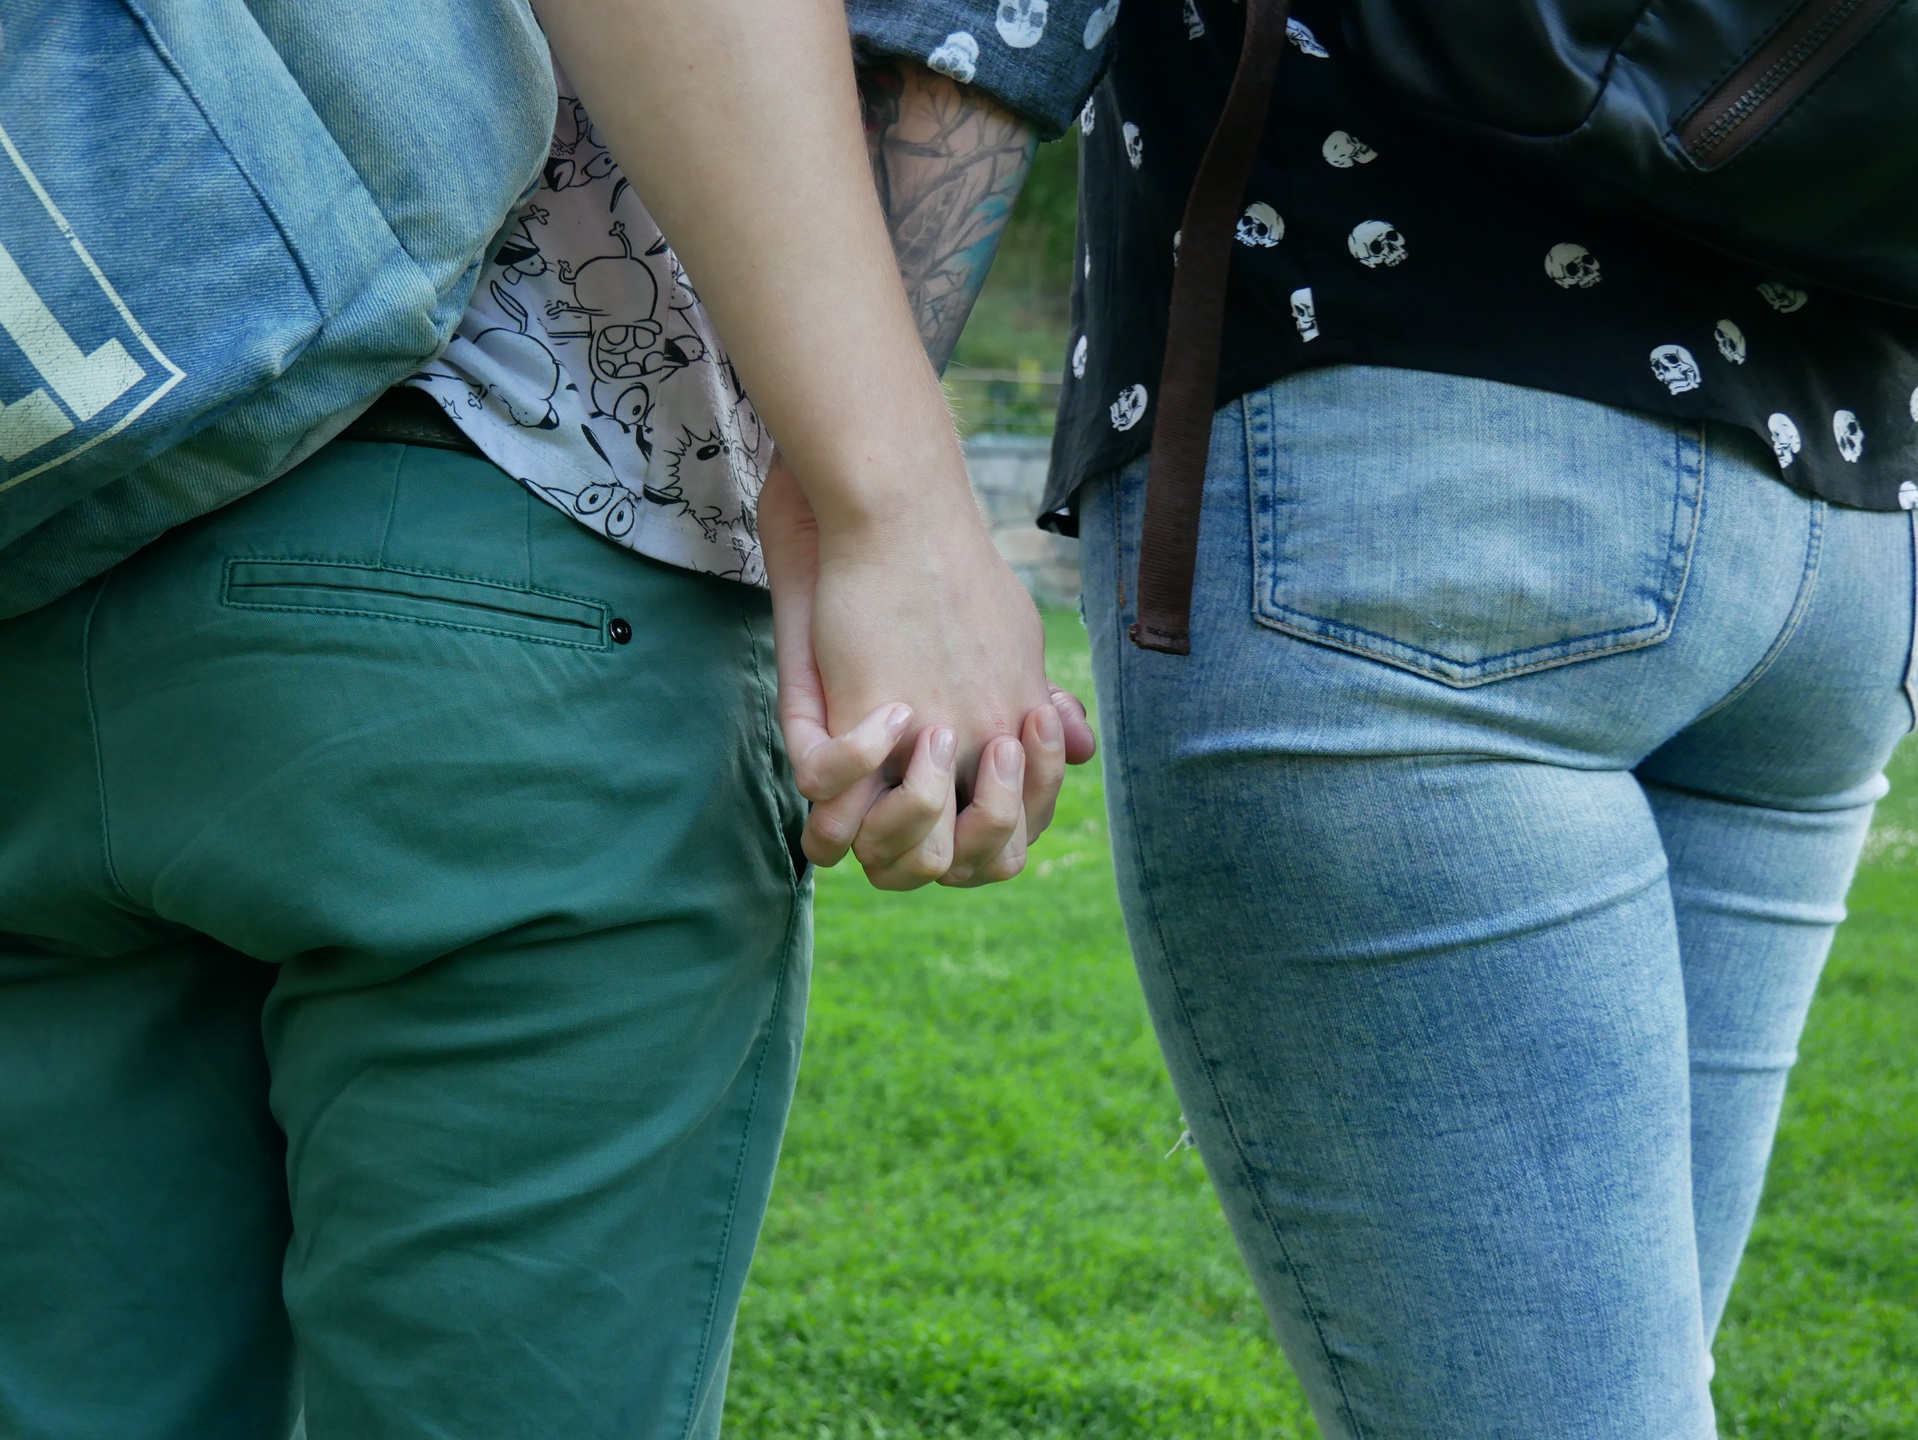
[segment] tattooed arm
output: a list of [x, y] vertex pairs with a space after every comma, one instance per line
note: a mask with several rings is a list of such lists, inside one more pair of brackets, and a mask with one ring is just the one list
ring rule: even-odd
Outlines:
[[869, 158], [878, 194], [912, 309], [928, 354], [940, 370], [947, 364], [982, 285], [1038, 144], [1033, 126], [982, 93], [906, 59], [892, 59], [858, 68]]
[[[1037, 146], [1032, 126], [981, 93], [906, 59], [859, 67], [857, 75], [873, 181], [919, 335], [936, 368], [944, 369], [974, 305]], [[808, 639], [814, 578], [813, 522], [799, 487], [777, 462], [760, 497], [759, 522], [775, 599], [782, 721], [794, 754], [825, 728], [825, 709]], [[991, 864], [958, 857], [942, 883], [971, 884], [1007, 878], [1023, 865], [1024, 843], [1048, 826], [1065, 765], [1089, 761], [1097, 747], [1082, 704], [1072, 694], [1050, 686], [1052, 705], [1027, 713], [1020, 734], [1025, 753], [1024, 832]], [[868, 815], [879, 816], [887, 803], [882, 776], [870, 765], [849, 767], [831, 788], [838, 792], [814, 806], [806, 828], [805, 849], [818, 863], [832, 864], [865, 833]], [[961, 815], [956, 838], [963, 853], [966, 819]]]

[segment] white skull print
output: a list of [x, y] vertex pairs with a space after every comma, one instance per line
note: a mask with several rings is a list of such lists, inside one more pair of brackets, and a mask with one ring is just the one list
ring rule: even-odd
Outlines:
[[1587, 289], [1599, 283], [1602, 277], [1600, 263], [1584, 246], [1569, 242], [1553, 245], [1545, 256], [1544, 267], [1549, 277], [1563, 289]]
[[1650, 364], [1655, 375], [1674, 396], [1700, 388], [1702, 376], [1694, 356], [1685, 347], [1675, 344], [1663, 344], [1651, 351]]
[[1398, 265], [1406, 258], [1407, 250], [1405, 239], [1389, 221], [1369, 220], [1361, 223], [1353, 229], [1348, 238], [1348, 248], [1353, 257], [1368, 268], [1389, 267]]
[[1286, 27], [1288, 40], [1304, 54], [1317, 58], [1329, 58], [1329, 53], [1323, 46], [1309, 27], [1297, 19], [1288, 18]]
[[1328, 135], [1321, 147], [1322, 158], [1333, 167], [1343, 169], [1366, 164], [1377, 158], [1377, 152], [1365, 142], [1342, 130], [1335, 130]]
[[1768, 418], [1767, 425], [1773, 449], [1782, 469], [1789, 468], [1802, 447], [1801, 435], [1795, 423], [1784, 413], [1774, 413]]
[[1292, 292], [1289, 298], [1290, 307], [1295, 326], [1303, 342], [1309, 342], [1319, 337], [1320, 332], [1316, 317], [1315, 301], [1311, 287], [1303, 287]]
[[1183, 18], [1189, 39], [1195, 40], [1203, 37], [1206, 32], [1206, 25], [1199, 11], [1195, 0], [1184, 0], [1183, 9]]
[[1130, 430], [1144, 415], [1147, 405], [1147, 390], [1142, 384], [1133, 384], [1122, 391], [1108, 409], [1113, 429], [1123, 432]]
[[1017, 49], [1030, 48], [1038, 43], [1044, 32], [1048, 8], [1047, 0], [1001, 0], [997, 8], [996, 29], [1007, 46]]
[[1078, 126], [1082, 136], [1088, 136], [1093, 132], [1096, 122], [1095, 97], [1089, 95], [1078, 117]]
[[1121, 0], [1108, 0], [1105, 4], [1094, 9], [1088, 17], [1082, 36], [1083, 49], [1095, 50], [1104, 40], [1117, 18]]
[[1906, 480], [1900, 484], [1897, 496], [1901, 509], [1908, 511], [1918, 511], [1918, 481]]
[[1071, 353], [1070, 362], [1071, 373], [1075, 379], [1084, 379], [1088, 350], [1088, 338], [1083, 333], [1078, 339]]
[[927, 68], [946, 75], [962, 84], [971, 82], [975, 76], [979, 52], [978, 42], [969, 32], [952, 32], [926, 57]]
[[1912, 420], [1918, 424], [1918, 388], [1914, 388], [1909, 403], [1909, 409]]
[[1720, 319], [1714, 327], [1714, 339], [1720, 354], [1730, 363], [1743, 365], [1748, 357], [1748, 344], [1742, 329], [1731, 319]]
[[1129, 121], [1122, 124], [1122, 133], [1126, 155], [1130, 166], [1136, 171], [1142, 167], [1143, 157], [1143, 147], [1141, 133], [1137, 125]]
[[1272, 207], [1262, 202], [1255, 202], [1246, 208], [1236, 227], [1235, 236], [1240, 243], [1256, 248], [1271, 248], [1279, 243], [1284, 233], [1284, 222]]
[[1802, 308], [1807, 302], [1808, 296], [1805, 291], [1774, 281], [1765, 281], [1756, 287], [1762, 298], [1774, 309], [1781, 313], [1792, 313]]
[[1833, 434], [1842, 458], [1851, 463], [1857, 463], [1861, 457], [1864, 446], [1865, 436], [1863, 429], [1855, 413], [1841, 408], [1835, 412], [1832, 419]]

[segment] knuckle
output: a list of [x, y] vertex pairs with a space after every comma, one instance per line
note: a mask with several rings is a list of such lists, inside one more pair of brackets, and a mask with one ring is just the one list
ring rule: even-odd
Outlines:
[[833, 843], [808, 828], [801, 836], [801, 847], [807, 858], [814, 864], [830, 867], [838, 862], [845, 853], [846, 846]]
[[937, 880], [948, 872], [949, 866], [942, 858], [930, 855], [921, 849], [902, 860], [899, 867], [914, 877], [922, 884]]
[[1002, 853], [987, 869], [990, 878], [995, 881], [1011, 880], [1022, 873], [1027, 863], [1027, 852], [1022, 848], [1015, 853], [1009, 846], [1008, 851]]
[[1017, 791], [1003, 790], [990, 796], [986, 809], [986, 816], [996, 833], [1010, 834], [1016, 825], [1023, 806], [1023, 798]]
[[823, 843], [843, 850], [854, 839], [854, 828], [848, 818], [829, 813], [815, 813], [807, 825], [808, 834], [816, 837]]

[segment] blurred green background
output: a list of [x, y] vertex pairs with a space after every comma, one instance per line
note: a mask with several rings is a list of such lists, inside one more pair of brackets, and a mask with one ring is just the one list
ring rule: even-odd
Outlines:
[[984, 287], [946, 373], [946, 391], [962, 433], [1049, 433], [1057, 396], [1057, 379], [1065, 363], [1070, 335], [1069, 295], [1076, 248], [1077, 128], [1060, 140], [1040, 146]]
[[1062, 139], [1040, 146], [984, 287], [953, 357], [953, 365], [963, 368], [1017, 370], [1027, 367], [1056, 374], [1065, 362], [1069, 323], [1068, 305], [1075, 251], [1078, 146], [1076, 129], [1070, 129]]
[[[1034, 1439], [1158, 1440], [1317, 1436], [1298, 1389], [1272, 1339], [1194, 1151], [1176, 1148], [1182, 1127], [1133, 976], [1111, 878], [1101, 783], [1093, 767], [1073, 772], [1057, 821], [1017, 883], [971, 892], [874, 893], [850, 865], [820, 874], [816, 981], [807, 1056], [774, 1202], [739, 1322], [727, 1422], [731, 1440]], [[1718, 1346], [1716, 1391], [1724, 1440], [1910, 1440], [1918, 1434], [1918, 746], [1907, 745], [1895, 770], [1801, 1053], [1760, 1221]], [[1085, 635], [1075, 614], [1047, 616], [1052, 670], [1061, 684], [1091, 694]]]

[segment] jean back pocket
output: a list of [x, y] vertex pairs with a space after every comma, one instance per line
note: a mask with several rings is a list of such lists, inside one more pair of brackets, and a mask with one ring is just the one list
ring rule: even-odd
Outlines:
[[234, 559], [227, 561], [221, 601], [241, 609], [285, 611], [398, 620], [591, 649], [610, 648], [610, 614], [603, 604], [572, 596], [476, 578], [366, 563], [300, 559]]
[[1452, 686], [1470, 687], [1570, 662], [1655, 645], [1671, 632], [1687, 578], [1701, 503], [1703, 447], [1696, 427], [1524, 387], [1418, 371], [1344, 367], [1299, 375], [1247, 398], [1257, 619], [1270, 627], [1406, 669]]

